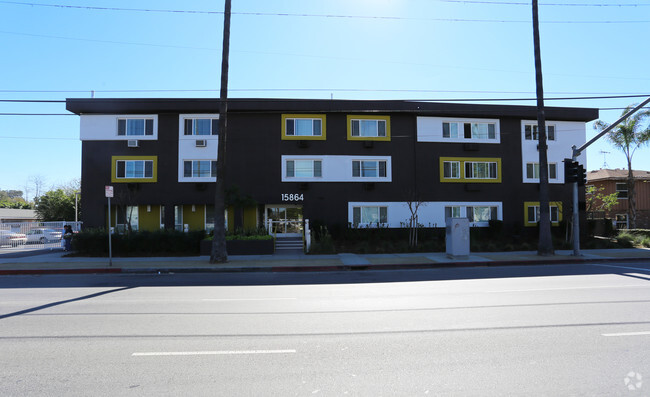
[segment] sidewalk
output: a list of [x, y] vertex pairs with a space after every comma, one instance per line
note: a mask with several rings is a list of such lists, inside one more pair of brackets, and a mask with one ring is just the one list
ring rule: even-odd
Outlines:
[[44, 254], [15, 258], [9, 258], [0, 254], [0, 275], [37, 274], [112, 273], [203, 272], [256, 272], [321, 271], [403, 269], [418, 269], [469, 266], [498, 266], [558, 263], [642, 261], [650, 259], [650, 249], [631, 249], [617, 249], [583, 250], [580, 257], [573, 256], [571, 251], [560, 250], [553, 257], [540, 257], [533, 251], [472, 253], [467, 259], [449, 259], [445, 253], [369, 254], [365, 255], [349, 254], [325, 255], [271, 255], [229, 256], [229, 262], [225, 264], [210, 265], [208, 256], [178, 257], [113, 258], [111, 267], [108, 263], [108, 258], [71, 257], [63, 257], [64, 251], [50, 251]]

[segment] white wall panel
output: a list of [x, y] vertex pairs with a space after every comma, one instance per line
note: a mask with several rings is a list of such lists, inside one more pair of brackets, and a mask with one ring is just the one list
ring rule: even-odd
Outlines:
[[[146, 140], [158, 140], [158, 115], [130, 115], [80, 115], [80, 138], [82, 141], [87, 140]], [[139, 135], [135, 136], [129, 135], [125, 135], [117, 136], [117, 130], [118, 118], [126, 118], [149, 118], [154, 120], [154, 128], [153, 135]]]

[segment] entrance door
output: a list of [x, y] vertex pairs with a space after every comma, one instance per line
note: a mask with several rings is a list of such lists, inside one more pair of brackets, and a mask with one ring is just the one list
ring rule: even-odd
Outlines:
[[271, 221], [271, 233], [275, 234], [279, 237], [299, 237], [303, 235], [303, 224], [302, 207], [296, 206], [285, 205], [283, 206], [266, 206], [265, 211], [265, 221], [267, 226], [269, 225], [269, 221]]

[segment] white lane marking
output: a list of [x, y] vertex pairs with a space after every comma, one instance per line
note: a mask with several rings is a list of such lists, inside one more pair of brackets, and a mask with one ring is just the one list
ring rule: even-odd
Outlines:
[[650, 287], [650, 284], [635, 284], [633, 285], [626, 285], [610, 286], [612, 285], [604, 286], [596, 286], [574, 287], [561, 287], [555, 288], [533, 289], [526, 289], [506, 290], [502, 290], [484, 291], [487, 293], [493, 293], [516, 292], [529, 292], [542, 291], [565, 290], [588, 289], [618, 288], [641, 287]]
[[290, 349], [285, 350], [244, 350], [222, 351], [197, 351], [175, 352], [136, 352], [131, 355], [133, 356], [181, 356], [204, 355], [239, 355], [262, 354], [287, 354], [296, 353], [296, 350]]
[[650, 268], [641, 268], [625, 266], [611, 265], [595, 264], [591, 264], [591, 266], [608, 267], [609, 267], [634, 270], [645, 271], [647, 272], [650, 271]]
[[280, 300], [295, 300], [298, 298], [211, 298], [201, 299], [204, 301], [261, 301]]
[[629, 336], [631, 336], [650, 335], [650, 331], [643, 331], [639, 332], [634, 332], [616, 333], [602, 334], [602, 336], [610, 337]]

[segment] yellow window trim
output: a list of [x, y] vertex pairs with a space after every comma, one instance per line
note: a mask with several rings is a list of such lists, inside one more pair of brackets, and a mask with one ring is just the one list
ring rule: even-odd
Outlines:
[[[391, 141], [391, 135], [390, 116], [368, 115], [347, 115], [347, 134], [348, 140], [365, 141]], [[386, 122], [386, 137], [352, 137], [352, 130], [351, 121], [353, 120], [382, 120]]]
[[[326, 140], [326, 116], [322, 114], [282, 114], [282, 133], [281, 140]], [[286, 133], [286, 119], [321, 119], [321, 129], [322, 136], [306, 136], [302, 135], [298, 136], [297, 135], [287, 136]]]
[[[112, 156], [111, 161], [112, 161], [111, 168], [111, 181], [114, 183], [157, 183], [157, 156]], [[122, 160], [153, 160], [153, 169], [152, 178], [117, 178], [116, 173], [116, 162]]]
[[[524, 202], [524, 227], [536, 227], [538, 222], [528, 222], [528, 207], [540, 206], [540, 202], [532, 202], [526, 201], [528, 202]], [[551, 222], [551, 226], [559, 226], [559, 225], [563, 218], [563, 203], [560, 201], [552, 201], [548, 203], [550, 207], [558, 207], [558, 222]]]
[[[440, 157], [439, 161], [440, 179], [441, 183], [502, 183], [502, 165], [501, 158], [489, 158], [467, 157]], [[465, 162], [493, 162], [497, 163], [497, 179], [488, 179], [466, 178], [465, 175]], [[444, 178], [444, 161], [455, 161], [460, 162], [460, 178]]]

